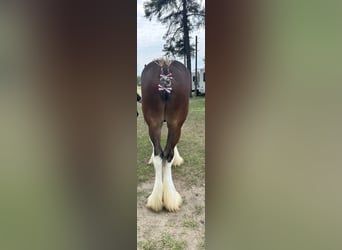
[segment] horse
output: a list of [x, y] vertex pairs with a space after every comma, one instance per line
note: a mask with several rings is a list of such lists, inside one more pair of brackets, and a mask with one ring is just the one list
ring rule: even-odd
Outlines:
[[[182, 199], [175, 187], [172, 178], [171, 165], [182, 165], [183, 161], [176, 146], [180, 138], [182, 126], [187, 117], [189, 102], [191, 77], [188, 69], [181, 63], [175, 60], [164, 59], [157, 59], [151, 62], [144, 68], [141, 76], [142, 108], [144, 119], [148, 126], [149, 135], [152, 146], [152, 154], [149, 163], [153, 163], [155, 171], [155, 180], [153, 190], [147, 200], [146, 206], [154, 211], [158, 212], [165, 207], [168, 211], [173, 212], [179, 210], [182, 203]], [[164, 122], [166, 123], [168, 128], [166, 145], [163, 151], [160, 143], [161, 129]]]

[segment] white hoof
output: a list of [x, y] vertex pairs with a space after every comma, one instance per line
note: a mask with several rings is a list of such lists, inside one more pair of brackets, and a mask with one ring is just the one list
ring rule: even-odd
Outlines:
[[177, 148], [177, 146], [175, 146], [174, 150], [174, 154], [173, 165], [176, 166], [181, 166], [179, 165], [183, 164], [184, 161], [182, 157], [181, 157]]
[[148, 198], [146, 206], [154, 211], [158, 212], [158, 211], [162, 210], [163, 206], [162, 195], [156, 195], [152, 193]]
[[184, 163], [184, 159], [183, 158], [179, 156], [180, 157], [175, 157], [173, 163], [174, 166], [179, 166]]
[[163, 200], [163, 204], [166, 209], [171, 212], [175, 212], [175, 211], [179, 210], [182, 203], [182, 199], [179, 193], [175, 190], [174, 190], [170, 192], [170, 190], [164, 188]]

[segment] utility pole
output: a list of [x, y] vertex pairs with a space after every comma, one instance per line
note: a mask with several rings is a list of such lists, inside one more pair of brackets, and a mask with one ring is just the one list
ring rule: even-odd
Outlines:
[[198, 95], [198, 80], [197, 65], [197, 42], [198, 44], [197, 39], [197, 35], [195, 38], [195, 93], [197, 97]]

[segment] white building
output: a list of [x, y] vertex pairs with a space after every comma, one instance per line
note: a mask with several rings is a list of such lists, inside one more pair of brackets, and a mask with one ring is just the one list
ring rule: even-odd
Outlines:
[[[197, 70], [197, 78], [198, 84], [197, 89], [200, 95], [204, 95], [205, 93], [205, 69], [203, 68]], [[196, 80], [195, 75], [195, 71], [193, 71], [191, 75], [192, 81], [192, 90], [194, 93], [195, 89], [195, 82]]]

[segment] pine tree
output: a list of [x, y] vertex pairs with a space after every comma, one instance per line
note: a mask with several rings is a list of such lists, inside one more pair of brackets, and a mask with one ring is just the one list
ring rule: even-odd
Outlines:
[[163, 24], [167, 26], [167, 30], [163, 38], [166, 42], [163, 50], [167, 55], [171, 55], [179, 57], [185, 56], [186, 60], [186, 65], [191, 73], [191, 61], [192, 53], [194, 50], [194, 46], [190, 42], [191, 37], [190, 33], [194, 30], [204, 26], [205, 18], [205, 10], [201, 6], [199, 2], [195, 0], [147, 0], [144, 4], [145, 17], [150, 20], [154, 17]]

